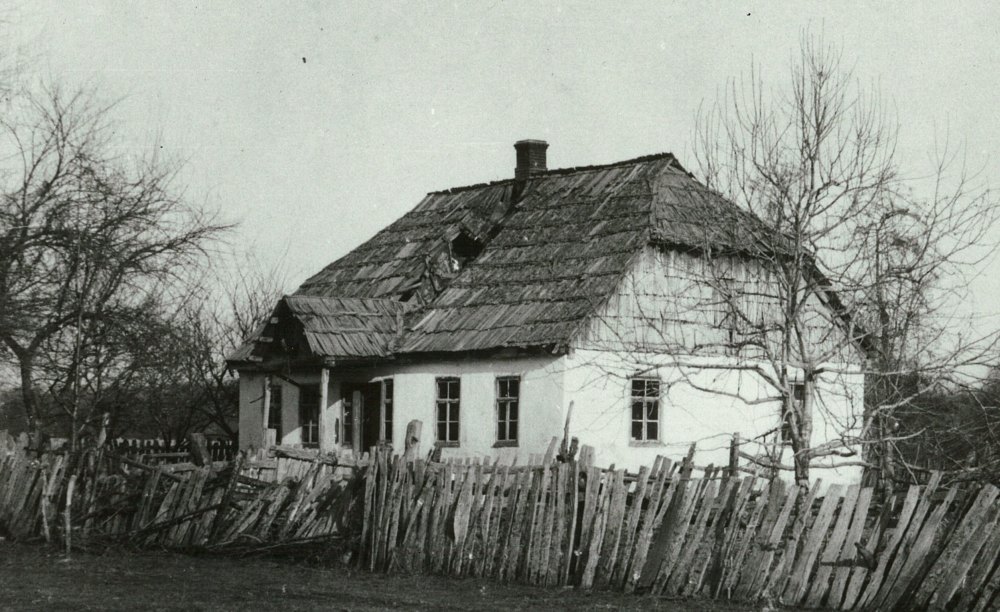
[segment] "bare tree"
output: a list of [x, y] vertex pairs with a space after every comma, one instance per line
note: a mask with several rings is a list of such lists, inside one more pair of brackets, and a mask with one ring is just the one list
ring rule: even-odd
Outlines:
[[[747, 356], [746, 363], [770, 389], [771, 398], [781, 407], [782, 430], [792, 447], [796, 480], [808, 481], [810, 463], [818, 457], [842, 455], [856, 461], [852, 448], [877, 442], [884, 449], [894, 434], [883, 426], [894, 409], [947, 380], [956, 380], [959, 369], [983, 360], [996, 335], [958, 335], [947, 308], [955, 287], [947, 284], [948, 275], [978, 264], [994, 250], [982, 243], [997, 221], [997, 203], [963, 171], [948, 185], [953, 159], [946, 153], [931, 174], [932, 190], [900, 170], [895, 148], [897, 127], [885, 113], [878, 91], [861, 86], [843, 62], [841, 51], [805, 33], [786, 89], [769, 89], [757, 67], [743, 80], [730, 82], [717, 104], [700, 114], [695, 153], [704, 182], [762, 221], [748, 224], [754, 236], [732, 249], [717, 249], [705, 258], [701, 281], [713, 289], [698, 307], [712, 306], [721, 313], [718, 325], [730, 332], [717, 340], [730, 351]], [[814, 419], [825, 403], [815, 381], [848, 363], [864, 363], [869, 383], [881, 389], [868, 395], [864, 414], [843, 423], [839, 439], [816, 445], [813, 439]], [[733, 267], [730, 254], [756, 263], [752, 266]], [[902, 382], [920, 380], [919, 385], [904, 390]]]
[[99, 354], [84, 355], [115, 320], [127, 318], [187, 267], [196, 264], [206, 245], [225, 228], [199, 209], [187, 205], [175, 183], [177, 168], [154, 153], [142, 157], [116, 147], [110, 107], [100, 105], [89, 91], [65, 92], [56, 86], [16, 98], [13, 110], [0, 122], [3, 171], [0, 181], [0, 340], [16, 361], [27, 419], [37, 433], [45, 424], [36, 399], [36, 371], [43, 349], [50, 364], [64, 364], [64, 388], [74, 439], [82, 426], [80, 370], [87, 358], [101, 359]]

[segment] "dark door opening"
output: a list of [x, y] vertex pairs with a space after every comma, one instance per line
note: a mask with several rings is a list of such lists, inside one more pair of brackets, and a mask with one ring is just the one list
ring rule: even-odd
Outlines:
[[381, 412], [381, 383], [346, 384], [342, 385], [342, 397], [344, 409], [343, 438], [343, 444], [353, 449], [357, 452], [364, 452], [377, 445], [379, 441]]

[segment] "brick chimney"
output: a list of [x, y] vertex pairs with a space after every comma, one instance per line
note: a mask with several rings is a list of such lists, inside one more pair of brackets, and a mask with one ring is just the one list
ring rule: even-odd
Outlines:
[[547, 142], [540, 140], [527, 139], [516, 142], [514, 145], [516, 152], [516, 160], [515, 179], [518, 181], [523, 181], [535, 174], [546, 171], [546, 150], [549, 146]]

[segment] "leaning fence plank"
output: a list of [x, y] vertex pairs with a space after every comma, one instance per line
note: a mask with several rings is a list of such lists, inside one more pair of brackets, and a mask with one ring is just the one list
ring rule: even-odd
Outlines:
[[715, 502], [718, 491], [718, 484], [717, 480], [711, 480], [704, 488], [700, 501], [700, 508], [693, 528], [689, 529], [688, 537], [680, 555], [674, 572], [667, 584], [667, 593], [678, 594], [687, 586], [696, 554], [701, 548], [704, 533]]
[[961, 590], [961, 597], [953, 609], [960, 610], [971, 609], [984, 590], [1000, 554], [1000, 504], [996, 504], [993, 510], [994, 514], [991, 521], [984, 527], [983, 532], [988, 535], [983, 540], [980, 556], [973, 564], [966, 577], [965, 583]]
[[[840, 610], [849, 610], [854, 609], [866, 579], [872, 568], [862, 563], [855, 566], [852, 571], [843, 599], [840, 605]], [[882, 525], [877, 522], [868, 538], [865, 550], [868, 555], [870, 560], [875, 558], [871, 551], [876, 550], [882, 530]]]
[[839, 608], [849, 579], [854, 560], [858, 557], [857, 546], [864, 529], [873, 492], [872, 487], [866, 487], [860, 492], [851, 525], [843, 544], [842, 551], [837, 560], [837, 566], [834, 573], [827, 599], [827, 607], [834, 608]]
[[915, 607], [942, 607], [934, 605], [940, 601], [948, 602], [961, 582], [984, 541], [981, 530], [984, 523], [991, 520], [993, 505], [1000, 491], [995, 486], [987, 484], [980, 491], [972, 505], [967, 511], [956, 529], [951, 535], [947, 545], [923, 579], [910, 603]]
[[856, 607], [863, 608], [876, 597], [883, 584], [883, 579], [894, 560], [894, 556], [908, 529], [915, 510], [920, 499], [921, 489], [919, 485], [911, 485], [907, 492], [898, 518], [896, 527], [893, 531], [885, 548], [878, 558], [877, 565], [872, 574], [867, 585], [856, 603]]
[[918, 535], [932, 504], [932, 499], [936, 491], [941, 478], [940, 472], [933, 472], [921, 495], [908, 525], [902, 531], [902, 539], [897, 546], [897, 553], [888, 568], [878, 592], [873, 598], [862, 604], [870, 604], [872, 608], [879, 608], [892, 589], [908, 559], [908, 553]]
[[625, 586], [625, 593], [632, 593], [635, 589], [645, 565], [653, 534], [660, 528], [662, 520], [665, 515], [677, 486], [677, 482], [668, 463], [660, 471], [654, 491], [649, 504], [643, 513], [635, 552], [629, 569]]
[[738, 583], [743, 565], [743, 561], [748, 553], [756, 534], [757, 527], [768, 505], [767, 501], [770, 496], [770, 483], [765, 483], [756, 499], [743, 532], [734, 532], [735, 540], [739, 542], [731, 547], [732, 556], [723, 561], [724, 574], [720, 589], [728, 600], [732, 595], [732, 591]]
[[770, 534], [764, 533], [767, 539], [762, 542], [762, 548], [761, 552], [749, 569], [753, 578], [749, 585], [748, 594], [754, 598], [759, 598], [763, 589], [767, 587], [767, 579], [772, 573], [771, 567], [778, 549], [784, 536], [787, 523], [795, 507], [802, 488], [798, 486], [792, 486], [787, 493], [780, 513], [770, 529]]
[[614, 568], [617, 558], [622, 522], [626, 508], [628, 486], [624, 482], [624, 470], [619, 470], [614, 473], [610, 500], [603, 542], [601, 548], [601, 560], [597, 577], [595, 583], [598, 587], [603, 588], [607, 587], [613, 578]]
[[599, 508], [594, 517], [591, 532], [591, 540], [587, 546], [587, 555], [583, 573], [581, 577], [580, 586], [586, 589], [592, 587], [596, 570], [600, 559], [601, 547], [604, 537], [605, 526], [611, 498], [610, 483], [606, 483], [601, 492], [599, 499]]
[[775, 566], [768, 577], [762, 596], [769, 599], [777, 599], [782, 592], [793, 569], [800, 542], [811, 515], [814, 501], [822, 489], [823, 483], [822, 479], [817, 479], [810, 488], [805, 498], [798, 505], [798, 511], [792, 523], [789, 536], [783, 544], [782, 553]]
[[941, 522], [958, 492], [958, 487], [952, 487], [948, 492], [944, 500], [935, 510], [924, 524], [912, 546], [906, 553], [906, 561], [895, 583], [882, 604], [888, 609], [893, 609], [896, 605], [912, 587], [925, 563], [926, 558], [936, 538]]
[[[601, 484], [601, 473], [599, 469], [591, 466], [583, 472], [586, 478], [585, 491], [583, 497], [583, 510], [580, 525], [580, 532], [574, 553], [577, 559], [575, 577], [575, 582], [579, 584], [587, 560], [586, 555], [590, 540], [595, 515], [600, 506], [598, 498]], [[584, 445], [583, 450], [591, 448]], [[581, 451], [582, 459], [585, 454]]]
[[994, 610], [997, 608], [993, 604], [1000, 604], [1000, 587], [1000, 568], [995, 568], [978, 598], [972, 612], [981, 612], [988, 609]]
[[820, 559], [820, 564], [813, 579], [805, 600], [804, 606], [808, 608], [814, 608], [819, 606], [831, 585], [830, 580], [834, 569], [833, 565], [840, 556], [860, 491], [860, 485], [852, 484], [847, 489], [834, 528], [829, 537]]
[[677, 567], [677, 562], [683, 550], [683, 546], [686, 537], [691, 528], [692, 518], [698, 506], [698, 502], [703, 488], [704, 481], [693, 480], [689, 478], [685, 480], [682, 476], [682, 481], [690, 493], [684, 496], [684, 506], [673, 526], [672, 535], [668, 552], [660, 569], [659, 575], [653, 586], [653, 592], [659, 594], [663, 592], [671, 575]]
[[785, 506], [789, 493], [785, 482], [777, 479], [772, 485], [768, 495], [765, 499], [766, 509], [759, 527], [751, 540], [751, 547], [743, 569], [740, 574], [739, 581], [735, 586], [733, 591], [736, 599], [746, 599], [752, 592], [757, 576], [757, 571], [766, 553], [766, 543], [773, 528], [779, 519]]
[[[630, 555], [634, 551], [635, 535], [642, 509], [649, 481], [650, 481], [649, 470], [646, 466], [642, 466], [639, 471], [636, 482], [636, 489], [632, 495], [632, 504], [627, 510], [627, 516], [621, 532], [621, 545], [618, 552], [613, 575], [610, 583], [618, 587], [623, 581], [629, 565]], [[661, 459], [657, 456], [657, 462]]]
[[[710, 568], [717, 557], [721, 545], [719, 541], [739, 485], [739, 480], [728, 471], [721, 480], [720, 491], [713, 504], [714, 510], [714, 516], [710, 515], [709, 520], [712, 524], [712, 529], [705, 529], [705, 536], [695, 554], [694, 563], [687, 583], [681, 593], [685, 597], [695, 596], [701, 591]], [[708, 585], [707, 591], [712, 592], [715, 583]]]
[[808, 586], [808, 578], [818, 555], [819, 547], [825, 536], [835, 508], [840, 499], [843, 488], [841, 485], [831, 485], [828, 489], [816, 518], [805, 537], [803, 549], [796, 561], [794, 570], [784, 591], [782, 602], [791, 605], [797, 605], [804, 596]]

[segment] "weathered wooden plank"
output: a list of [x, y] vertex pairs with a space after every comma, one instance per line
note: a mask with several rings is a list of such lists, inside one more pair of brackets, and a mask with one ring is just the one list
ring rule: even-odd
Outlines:
[[932, 500], [942, 476], [939, 472], [933, 472], [918, 501], [908, 525], [901, 533], [902, 539], [898, 545], [896, 554], [887, 570], [877, 593], [874, 598], [867, 602], [873, 607], [879, 607], [892, 589], [908, 558], [908, 552], [919, 533], [922, 526], [932, 505]]
[[878, 559], [877, 565], [861, 595], [854, 606], [863, 608], [875, 600], [883, 584], [883, 579], [894, 560], [897, 549], [904, 538], [920, 499], [921, 489], [919, 485], [911, 485], [908, 490], [894, 530], [887, 544]]
[[943, 604], [950, 600], [955, 591], [961, 583], [986, 538], [981, 530], [982, 526], [993, 518], [994, 503], [1000, 491], [995, 486], [988, 484], [983, 487], [955, 530], [950, 536], [948, 543], [934, 564], [923, 578], [911, 602], [914, 607], [943, 608]]
[[643, 590], [652, 588], [666, 563], [671, 551], [672, 544], [676, 537], [677, 526], [680, 521], [680, 515], [684, 510], [690, 497], [688, 490], [690, 482], [682, 471], [672, 482], [672, 494], [669, 503], [652, 536], [652, 540], [647, 553], [645, 562], [639, 571], [639, 578], [636, 583], [636, 589]]
[[702, 538], [718, 492], [718, 483], [714, 480], [710, 480], [704, 487], [699, 502], [700, 507], [693, 526], [689, 528], [687, 536], [683, 543], [675, 568], [666, 584], [665, 591], [670, 594], [679, 594], [687, 584], [689, 574], [695, 555], [702, 543]]
[[570, 463], [570, 480], [567, 484], [568, 494], [567, 500], [569, 506], [567, 510], [567, 533], [561, 580], [560, 584], [570, 585], [573, 566], [577, 557], [576, 553], [577, 520], [580, 501], [580, 489], [581, 465], [578, 460]]
[[[712, 529], [705, 529], [705, 535], [699, 548], [695, 554], [693, 565], [686, 585], [680, 593], [686, 597], [693, 597], [701, 591], [707, 576], [708, 570], [716, 559], [721, 548], [720, 538], [724, 532], [725, 525], [732, 508], [732, 504], [738, 491], [740, 482], [727, 471], [721, 479], [720, 491], [714, 502], [714, 516], [710, 515], [709, 520], [712, 524]], [[708, 593], [713, 592], [715, 584], [708, 585]]]
[[660, 527], [662, 520], [670, 505], [672, 497], [677, 487], [677, 481], [672, 479], [674, 475], [668, 464], [660, 469], [650, 502], [643, 513], [637, 538], [635, 552], [631, 561], [625, 585], [625, 593], [633, 593], [646, 563], [647, 556], [653, 535]]
[[848, 488], [841, 504], [836, 522], [820, 558], [820, 564], [808, 590], [805, 600], [804, 607], [815, 608], [819, 606], [830, 587], [830, 580], [833, 573], [833, 565], [841, 555], [849, 526], [851, 522], [860, 491], [860, 485], [852, 484]]
[[512, 581], [517, 574], [522, 553], [522, 538], [525, 528], [525, 522], [530, 519], [534, 495], [540, 476], [534, 471], [522, 473], [519, 485], [517, 498], [514, 500], [513, 515], [510, 532], [506, 543], [503, 548], [502, 561], [502, 581]]
[[484, 575], [499, 579], [502, 575], [503, 568], [502, 557], [507, 551], [507, 546], [515, 512], [515, 504], [520, 483], [522, 478], [521, 474], [514, 471], [513, 467], [506, 473], [502, 486], [497, 493], [495, 518], [491, 520], [492, 527], [489, 540], [491, 555], [487, 557], [486, 563], [484, 567]]
[[[856, 565], [852, 570], [850, 579], [846, 588], [845, 593], [840, 605], [840, 610], [849, 610], [854, 609], [866, 579], [871, 570], [870, 568], [864, 565]], [[866, 551], [875, 551], [877, 547], [882, 530], [882, 523], [876, 523], [867, 541], [865, 548]]]
[[997, 564], [1000, 553], [1000, 504], [996, 504], [993, 510], [993, 516], [983, 529], [985, 536], [982, 540], [982, 546], [980, 556], [976, 559], [966, 577], [965, 582], [961, 589], [960, 598], [953, 609], [958, 610], [971, 610], [984, 592], [988, 580]]
[[606, 481], [601, 491], [598, 499], [599, 507], [593, 518], [593, 525], [590, 531], [590, 541], [587, 546], [586, 560], [580, 582], [581, 588], [590, 589], [593, 585], [595, 574], [600, 560], [601, 550], [611, 498], [612, 483]]
[[751, 547], [744, 563], [744, 567], [740, 573], [739, 580], [734, 586], [733, 592], [736, 599], [745, 599], [750, 597], [757, 575], [757, 570], [766, 552], [766, 542], [774, 526], [780, 517], [789, 493], [786, 483], [780, 480], [775, 480], [771, 486], [766, 501], [766, 507], [764, 515], [759, 527], [751, 540]]
[[[483, 531], [483, 523], [489, 520], [487, 508], [487, 502], [492, 500], [493, 496], [489, 492], [493, 487], [499, 471], [486, 472], [484, 466], [476, 466], [476, 478], [474, 488], [468, 528], [464, 547], [461, 551], [461, 562], [459, 574], [463, 576], [474, 573], [476, 565], [480, 560], [485, 539], [485, 535]], [[499, 459], [497, 459], [493, 467], [498, 465]]]
[[835, 569], [827, 598], [827, 607], [836, 609], [840, 607], [848, 581], [851, 575], [851, 566], [858, 555], [857, 546], [864, 529], [873, 492], [872, 487], [867, 487], [861, 490], [853, 515], [853, 519], [849, 530], [845, 538], [841, 553], [836, 560], [838, 567]]
[[742, 480], [734, 494], [724, 522], [720, 522], [718, 539], [713, 554], [712, 566], [709, 578], [711, 583], [708, 595], [718, 598], [725, 582], [729, 574], [732, 551], [737, 544], [738, 539], [736, 535], [743, 519], [746, 506], [756, 482], [755, 477], [747, 477]]
[[749, 569], [751, 573], [756, 573], [749, 583], [747, 592], [751, 598], [762, 599], [762, 591], [767, 588], [767, 580], [773, 573], [771, 568], [778, 549], [784, 536], [789, 519], [798, 501], [802, 489], [797, 486], [791, 486], [788, 490], [779, 515], [770, 527], [770, 532], [762, 543], [760, 554]]
[[387, 570], [391, 565], [398, 552], [401, 522], [405, 519], [404, 512], [409, 510], [408, 498], [411, 494], [412, 481], [408, 464], [403, 462], [398, 455], [394, 464], [396, 475], [391, 497], [391, 503], [385, 527], [387, 534], [384, 545], [385, 549], [382, 566]]
[[523, 535], [524, 548], [523, 563], [521, 570], [521, 577], [531, 583], [537, 563], [538, 550], [540, 534], [543, 530], [544, 516], [544, 501], [550, 477], [550, 472], [548, 468], [549, 461], [544, 461], [542, 467], [536, 470], [531, 491], [529, 495], [526, 523], [527, 530]]
[[765, 483], [756, 499], [745, 527], [741, 533], [735, 531], [733, 535], [740, 537], [733, 540], [739, 542], [731, 547], [731, 556], [727, 555], [723, 563], [725, 571], [720, 588], [721, 593], [728, 599], [732, 597], [732, 591], [740, 580], [744, 560], [749, 551], [757, 532], [757, 528], [768, 506], [767, 501], [770, 497], [770, 483]]
[[599, 588], [605, 588], [611, 583], [616, 562], [623, 519], [626, 507], [628, 488], [624, 481], [624, 470], [618, 470], [611, 475], [613, 479], [607, 517], [605, 523], [604, 537], [601, 548], [601, 559], [595, 583]]
[[[685, 480], [682, 473], [681, 479], [688, 491], [684, 496], [684, 505], [673, 524], [672, 535], [669, 546], [658, 576], [652, 587], [653, 593], [658, 594], [662, 593], [665, 588], [670, 577], [677, 566], [677, 562], [683, 551], [683, 544], [691, 528], [692, 518], [698, 506], [698, 502], [705, 486], [705, 481], [688, 479]], [[682, 494], [684, 489], [679, 490]]]
[[895, 607], [913, 587], [915, 581], [920, 577], [920, 570], [925, 564], [926, 556], [930, 551], [944, 516], [959, 491], [958, 487], [952, 487], [941, 504], [937, 507], [924, 524], [910, 549], [906, 551], [906, 562], [903, 566], [898, 578], [882, 604], [890, 609]]
[[825, 537], [835, 509], [840, 500], [844, 488], [840, 485], [831, 485], [828, 490], [815, 520], [805, 536], [803, 549], [796, 561], [795, 566], [783, 594], [782, 602], [789, 605], [797, 605], [805, 595], [808, 584], [808, 579], [817, 557], [820, 545]]
[[[649, 470], [646, 466], [642, 466], [639, 471], [636, 482], [636, 489], [632, 495], [632, 503], [628, 510], [626, 521], [623, 526], [620, 538], [621, 544], [615, 564], [614, 573], [610, 581], [615, 586], [622, 585], [625, 579], [631, 556], [635, 548], [635, 541], [636, 533], [646, 496], [646, 492], [650, 481]], [[661, 458], [657, 457], [653, 470], [657, 469]]]
[[[586, 480], [584, 496], [584, 502], [579, 539], [574, 554], [577, 559], [575, 582], [579, 585], [587, 560], [587, 555], [595, 515], [599, 508], [600, 503], [598, 497], [601, 485], [601, 473], [599, 469], [589, 466], [584, 472]], [[581, 452], [581, 459], [585, 457], [584, 451], [591, 447], [584, 446]]]
[[981, 593], [976, 600], [973, 608], [973, 612], [982, 612], [986, 610], [996, 610], [1000, 603], [1000, 568], [994, 568], [991, 576], [984, 586]]
[[552, 521], [552, 537], [548, 548], [547, 557], [543, 561], [546, 571], [545, 585], [555, 585], [561, 582], [564, 564], [564, 555], [568, 555], [569, 547], [564, 548], [567, 528], [566, 506], [567, 492], [567, 483], [571, 478], [570, 470], [573, 466], [566, 463], [558, 464], [557, 476], [556, 480], [557, 484], [553, 489], [555, 497], [554, 509]]
[[763, 590], [762, 596], [769, 599], [777, 600], [784, 589], [788, 579], [794, 567], [794, 562], [799, 551], [799, 545], [806, 527], [809, 522], [814, 501], [818, 496], [823, 487], [823, 479], [817, 479], [810, 488], [805, 497], [797, 506], [798, 510], [792, 524], [788, 537], [782, 546], [781, 555], [770, 574]]

